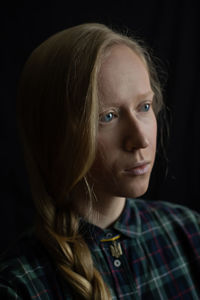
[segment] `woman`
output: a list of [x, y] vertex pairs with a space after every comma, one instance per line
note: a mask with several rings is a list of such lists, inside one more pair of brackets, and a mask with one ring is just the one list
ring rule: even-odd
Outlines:
[[198, 281], [200, 248], [199, 227], [199, 215], [184, 207], [167, 203], [135, 199], [146, 192], [155, 158], [157, 134], [157, 119], [163, 106], [161, 90], [155, 70], [148, 54], [139, 43], [100, 24], [83, 24], [63, 31], [49, 38], [32, 53], [25, 66], [20, 82], [18, 100], [18, 113], [19, 127], [34, 201], [36, 208], [36, 227], [24, 236], [13, 250], [8, 252], [2, 260], [0, 271], [0, 294], [2, 299], [94, 299], [98, 300], [115, 299], [199, 299], [200, 291]]

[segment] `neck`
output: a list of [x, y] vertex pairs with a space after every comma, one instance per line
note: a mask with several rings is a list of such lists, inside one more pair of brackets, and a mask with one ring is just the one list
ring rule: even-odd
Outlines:
[[117, 197], [109, 197], [111, 198], [98, 199], [97, 204], [96, 202], [93, 209], [93, 213], [89, 221], [95, 225], [103, 229], [107, 228], [110, 226], [118, 219], [122, 212], [124, 208], [125, 204], [125, 198]]
[[87, 221], [103, 229], [104, 229], [110, 226], [118, 219], [122, 212], [125, 205], [125, 203], [126, 199], [122, 197], [114, 197], [109, 195], [101, 194], [103, 193], [94, 194], [96, 195], [96, 199], [94, 199], [91, 213], [88, 213], [88, 203], [87, 199], [82, 195], [84, 195], [83, 190], [81, 193], [80, 190], [74, 195], [76, 200], [74, 200], [72, 206], [73, 204], [73, 209], [81, 216], [86, 217]]

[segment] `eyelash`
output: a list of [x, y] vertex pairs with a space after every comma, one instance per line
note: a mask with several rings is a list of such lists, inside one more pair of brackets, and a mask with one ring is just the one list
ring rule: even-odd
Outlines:
[[[118, 116], [117, 115], [117, 114], [111, 111], [110, 112], [103, 114], [102, 113], [99, 117], [99, 121], [102, 123], [109, 123]], [[151, 103], [145, 103], [141, 105], [139, 111], [142, 112], [146, 113], [150, 110], [151, 106]], [[108, 116], [111, 115], [112, 115], [112, 118], [108, 120], [104, 119]], [[144, 107], [148, 106], [148, 107], [147, 111], [146, 108]]]
[[149, 111], [151, 107], [151, 103], [145, 103], [140, 107], [145, 108], [143, 107], [148, 106], [148, 110], [144, 110], [143, 112], [148, 112]]
[[[100, 122], [104, 123], [108, 123], [112, 121], [113, 119], [117, 117], [117, 115], [113, 112], [108, 112], [108, 113], [100, 115], [99, 119], [100, 121]], [[105, 119], [108, 115], [112, 115], [112, 119], [108, 120], [105, 120]]]

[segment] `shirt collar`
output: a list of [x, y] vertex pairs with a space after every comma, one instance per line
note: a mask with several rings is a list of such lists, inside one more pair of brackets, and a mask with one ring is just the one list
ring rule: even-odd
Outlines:
[[113, 225], [113, 228], [124, 235], [131, 238], [136, 237], [141, 233], [141, 224], [140, 213], [137, 207], [134, 199], [132, 199], [128, 198], [127, 200], [126, 198], [126, 203], [124, 209], [122, 213], [118, 219]]
[[135, 203], [134, 199], [129, 199], [129, 197], [126, 201], [125, 206], [120, 216], [111, 227], [105, 229], [101, 229], [101, 228], [92, 224], [85, 222], [87, 221], [81, 220], [80, 232], [84, 237], [84, 238], [91, 241], [92, 240], [98, 243], [103, 239], [107, 237], [109, 233], [113, 235], [115, 235], [120, 234], [129, 238], [137, 237], [141, 232], [141, 225], [140, 214], [138, 209]]

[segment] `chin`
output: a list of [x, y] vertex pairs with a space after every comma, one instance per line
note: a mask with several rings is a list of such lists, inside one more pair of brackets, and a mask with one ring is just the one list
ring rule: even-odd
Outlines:
[[[124, 184], [120, 190], [120, 195], [118, 196], [129, 198], [136, 198], [140, 197], [146, 193], [149, 185], [149, 178], [145, 180], [139, 180], [132, 182], [134, 183], [128, 184]], [[118, 190], [119, 192], [119, 188], [118, 186]]]
[[143, 196], [146, 192], [148, 188], [147, 186], [147, 188], [137, 189], [134, 190], [134, 191], [126, 193], [124, 196], [124, 197], [129, 198], [137, 198]]

